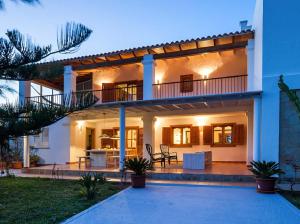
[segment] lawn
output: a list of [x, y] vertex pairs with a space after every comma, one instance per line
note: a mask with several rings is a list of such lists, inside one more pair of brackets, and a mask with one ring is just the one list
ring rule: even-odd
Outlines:
[[293, 204], [300, 209], [300, 192], [283, 191], [282, 191], [281, 194], [283, 196], [289, 201]]
[[0, 178], [0, 224], [27, 223], [41, 223], [45, 224], [50, 223], [58, 223], [67, 218], [116, 193], [120, 191], [122, 187], [115, 183], [105, 183], [99, 187], [99, 193], [95, 199], [89, 201], [80, 193], [81, 187], [77, 180], [56, 180], [37, 178]]

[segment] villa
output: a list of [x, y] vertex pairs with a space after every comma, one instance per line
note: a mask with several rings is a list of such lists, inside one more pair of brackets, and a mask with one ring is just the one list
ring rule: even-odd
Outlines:
[[[148, 46], [50, 62], [45, 64], [64, 64], [64, 73], [57, 78], [50, 81], [37, 80], [20, 82], [19, 96], [20, 102], [29, 101], [36, 103], [49, 103], [62, 106], [65, 98], [71, 95], [76, 98], [92, 100], [94, 104], [87, 109], [73, 113], [54, 124], [43, 129], [42, 134], [24, 138], [24, 167], [29, 167], [29, 150], [34, 147], [44, 164], [69, 164], [77, 167], [79, 159], [83, 161], [89, 158], [95, 158], [91, 162], [105, 169], [123, 169], [124, 159], [139, 156], [151, 159], [151, 153], [145, 146], [150, 143], [153, 153], [161, 153], [161, 147], [167, 146], [172, 153], [177, 156], [170, 165], [166, 162], [165, 166], [157, 162], [154, 166], [166, 168], [176, 166], [175, 172], [182, 171], [188, 156], [202, 152], [212, 167], [221, 165], [225, 172], [238, 169], [247, 172], [247, 166], [253, 160], [264, 160], [281, 162], [284, 167], [288, 148], [280, 143], [289, 139], [280, 132], [281, 126], [289, 130], [290, 123], [280, 108], [292, 107], [280, 92], [277, 86], [279, 75], [283, 74], [286, 82], [293, 89], [300, 89], [299, 45], [297, 23], [293, 18], [293, 8], [287, 6], [279, 7], [269, 1], [257, 1], [253, 23], [250, 27], [245, 20], [241, 22], [239, 31], [230, 33]], [[290, 11], [284, 21], [270, 14], [286, 8]]]

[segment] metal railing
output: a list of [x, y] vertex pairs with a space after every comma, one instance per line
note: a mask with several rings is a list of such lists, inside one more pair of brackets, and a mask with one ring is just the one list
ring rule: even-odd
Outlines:
[[[160, 99], [193, 96], [201, 96], [217, 94], [240, 93], [247, 91], [247, 75], [241, 75], [237, 76], [231, 76], [216, 78], [179, 82], [174, 82], [157, 84], [153, 84], [153, 99]], [[96, 103], [99, 104], [113, 102], [119, 102], [130, 101], [143, 100], [143, 86], [138, 86], [134, 85], [120, 88], [109, 88], [100, 90], [82, 91], [76, 92], [69, 95], [59, 94], [39, 96], [29, 97], [25, 98], [26, 102], [30, 102], [36, 104], [42, 104], [58, 106], [70, 104], [71, 101], [74, 105], [86, 104], [92, 104]]]
[[247, 91], [247, 75], [240, 75], [238, 76], [231, 76], [215, 78], [197, 80], [178, 82], [174, 82], [157, 84], [153, 84], [153, 94], [155, 99], [174, 98], [178, 97], [195, 96], [203, 96], [208, 95], [219, 94], [238, 93]]

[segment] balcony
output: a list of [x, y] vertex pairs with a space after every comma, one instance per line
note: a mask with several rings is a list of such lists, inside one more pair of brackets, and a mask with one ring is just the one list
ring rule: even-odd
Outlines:
[[[242, 93], [247, 91], [247, 75], [241, 75], [237, 76], [232, 76], [197, 80], [178, 82], [173, 82], [157, 84], [153, 84], [153, 99], [162, 99], [197, 96], [203, 96], [221, 94]], [[95, 103], [100, 104], [115, 102], [123, 102], [143, 100], [143, 85], [131, 85], [126, 87], [114, 88], [105, 88], [101, 90], [85, 91], [79, 91], [67, 96], [60, 94], [41, 96], [30, 97], [26, 98], [26, 102], [30, 102], [36, 104], [58, 105], [57, 106], [70, 104], [70, 102], [74, 103], [78, 105], [87, 103], [91, 104]]]

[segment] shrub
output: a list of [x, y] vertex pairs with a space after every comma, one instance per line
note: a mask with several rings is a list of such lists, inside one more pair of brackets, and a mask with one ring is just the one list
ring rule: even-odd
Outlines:
[[83, 188], [83, 192], [82, 192], [86, 197], [89, 200], [94, 199], [98, 191], [98, 184], [103, 184], [106, 182], [106, 178], [101, 174], [92, 173], [87, 173], [83, 175], [82, 174], [80, 181], [79, 179], [80, 184]]

